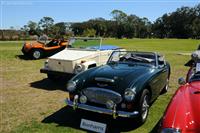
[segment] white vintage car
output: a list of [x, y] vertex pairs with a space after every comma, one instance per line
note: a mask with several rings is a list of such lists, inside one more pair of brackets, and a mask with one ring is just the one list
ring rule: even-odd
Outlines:
[[[46, 60], [44, 64], [44, 68], [40, 69], [41, 74], [42, 73], [46, 73], [48, 78], [53, 80], [59, 78], [57, 77], [66, 76], [70, 76], [70, 77], [86, 70], [90, 68], [102, 65], [106, 63], [111, 54], [114, 50], [126, 50], [120, 48], [116, 46], [109, 45], [105, 45], [101, 44], [102, 43], [102, 39], [100, 38], [74, 38], [69, 41], [73, 43], [76, 41], [74, 40], [82, 40], [84, 44], [84, 45], [91, 40], [95, 40], [100, 39], [100, 44], [98, 45], [86, 45], [89, 47], [83, 48], [67, 48], [60, 52], [50, 57]], [[80, 41], [79, 41], [79, 47], [81, 43]]]

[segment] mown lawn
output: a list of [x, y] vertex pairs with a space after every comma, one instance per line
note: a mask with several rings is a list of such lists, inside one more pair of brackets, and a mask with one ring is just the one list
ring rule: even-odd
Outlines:
[[180, 76], [185, 76], [188, 68], [184, 67], [184, 63], [191, 57], [186, 55], [178, 55], [178, 53], [190, 53], [195, 50], [200, 42], [199, 40], [160, 39], [107, 39], [102, 42], [105, 44], [111, 44], [120, 46], [128, 50], [149, 51], [154, 51], [162, 53], [171, 64], [172, 72], [170, 82], [170, 89], [168, 93], [160, 96], [151, 107], [148, 119], [145, 124], [137, 128], [133, 122], [121, 121], [114, 121], [107, 117], [86, 112], [75, 112], [72, 110], [68, 109], [64, 103], [64, 100], [67, 96], [67, 92], [65, 89], [65, 81], [53, 82], [47, 79], [45, 74], [40, 74], [39, 69], [43, 67], [43, 63], [46, 59], [36, 60], [28, 60], [22, 56], [21, 49], [23, 42], [0, 42], [0, 55], [1, 59], [0, 64], [0, 109], [1, 113], [0, 122], [0, 132], [5, 133], [11, 132], [16, 133], [30, 133], [42, 133], [81, 132], [86, 132], [79, 128], [80, 120], [82, 117], [102, 122], [107, 122], [109, 132], [132, 132], [136, 133], [147, 132], [154, 132], [161, 117], [171, 97], [178, 87], [177, 80]]

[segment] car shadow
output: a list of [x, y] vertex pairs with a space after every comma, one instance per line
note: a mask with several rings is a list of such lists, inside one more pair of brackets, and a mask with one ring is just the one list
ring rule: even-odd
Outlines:
[[15, 58], [18, 58], [22, 60], [31, 60], [31, 58], [27, 56], [23, 55], [15, 55]]
[[91, 112], [77, 110], [75, 111], [71, 108], [67, 106], [65, 106], [56, 112], [51, 115], [47, 117], [42, 120], [42, 123], [55, 123], [59, 126], [69, 127], [81, 130], [85, 130], [84, 129], [80, 129], [80, 123], [82, 118], [85, 119], [89, 120], [103, 123], [107, 124], [106, 132], [113, 133], [126, 132], [131, 131], [137, 129], [140, 125], [136, 123], [136, 122], [132, 120], [132, 121], [125, 119], [118, 119], [114, 120], [111, 116], [104, 115]]
[[69, 79], [59, 79], [59, 81], [53, 81], [47, 78], [43, 79], [38, 81], [32, 82], [31, 81], [30, 86], [34, 88], [47, 90], [49, 91], [58, 90], [67, 91], [66, 88], [66, 84]]

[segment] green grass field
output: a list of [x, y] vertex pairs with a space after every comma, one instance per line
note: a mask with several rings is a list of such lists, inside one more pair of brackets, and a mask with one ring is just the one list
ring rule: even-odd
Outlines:
[[188, 68], [184, 67], [185, 62], [190, 59], [190, 56], [184, 55], [178, 55], [178, 53], [190, 53], [195, 50], [200, 42], [200, 40], [159, 39], [105, 39], [102, 43], [116, 45], [127, 49], [127, 50], [150, 51], [155, 51], [164, 54], [171, 65], [172, 71], [171, 70], [170, 89], [168, 93], [160, 96], [151, 107], [150, 110], [149, 116], [145, 124], [139, 127], [135, 127], [133, 122], [114, 121], [107, 117], [85, 112], [75, 112], [67, 108], [64, 101], [68, 93], [65, 89], [65, 82], [52, 82], [46, 78], [46, 75], [39, 72], [39, 69], [43, 67], [45, 59], [37, 60], [28, 60], [24, 59], [21, 52], [22, 42], [0, 42], [0, 55], [1, 59], [0, 66], [0, 109], [1, 113], [0, 124], [0, 133], [6, 133], [10, 132], [15, 133], [46, 133], [87, 132], [79, 128], [80, 120], [83, 117], [101, 122], [106, 120], [109, 132], [132, 132], [137, 133], [154, 132], [171, 97], [178, 87], [177, 80], [180, 76], [185, 76]]

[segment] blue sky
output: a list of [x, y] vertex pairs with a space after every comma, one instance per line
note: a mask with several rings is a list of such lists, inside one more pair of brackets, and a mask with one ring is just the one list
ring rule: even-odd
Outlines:
[[194, 6], [200, 3], [200, 0], [142, 0], [56, 0], [0, 0], [0, 27], [4, 29], [13, 26], [16, 28], [19, 28], [26, 24], [30, 20], [37, 22], [44, 16], [49, 16], [53, 18], [57, 23], [62, 21], [67, 22], [80, 22], [88, 20], [92, 18], [102, 17], [106, 19], [110, 19], [113, 17], [109, 14], [112, 10], [117, 9], [121, 10], [128, 14], [134, 14], [140, 17], [146, 17], [152, 22], [156, 20], [156, 18], [161, 17], [165, 13], [169, 13], [174, 11], [178, 8], [182, 6]]

